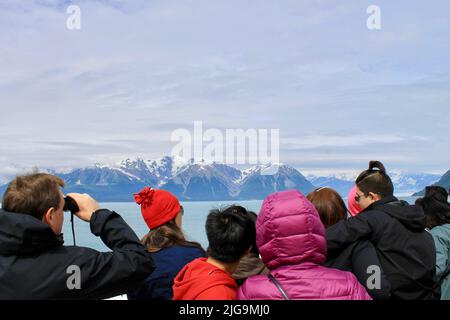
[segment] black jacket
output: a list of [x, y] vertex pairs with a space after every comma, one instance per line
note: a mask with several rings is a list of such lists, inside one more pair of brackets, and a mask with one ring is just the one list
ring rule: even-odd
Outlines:
[[350, 244], [362, 240], [369, 240], [375, 247], [382, 267], [391, 286], [391, 298], [396, 299], [406, 299], [410, 300], [421, 299], [433, 299], [436, 287], [435, 276], [435, 265], [436, 261], [435, 246], [431, 235], [425, 230], [423, 209], [419, 206], [411, 205], [392, 196], [383, 199], [374, 203], [356, 217], [341, 221], [326, 230], [328, 250], [330, 255], [335, 257]]
[[[327, 258], [326, 266], [345, 271], [350, 271], [355, 275], [360, 283], [364, 286], [371, 297], [375, 300], [389, 300], [391, 297], [391, 286], [382, 267], [375, 248], [371, 242], [366, 240], [358, 241], [348, 246], [336, 257], [329, 254]], [[373, 284], [373, 277], [374, 273], [369, 268], [372, 266], [377, 266], [380, 271], [379, 288], [374, 288], [367, 283]]]
[[[62, 236], [56, 236], [48, 225], [29, 215], [14, 213], [10, 213], [0, 209], [0, 299], [102, 299], [125, 293], [130, 288], [140, 283], [152, 272], [154, 267], [151, 257], [132, 230], [118, 214], [104, 209], [96, 211], [92, 216], [90, 223], [91, 232], [100, 238], [113, 251], [102, 253], [89, 248], [70, 246], [63, 246]], [[81, 289], [69, 289], [74, 283], [73, 278], [78, 273], [69, 266], [78, 266], [80, 271]]]

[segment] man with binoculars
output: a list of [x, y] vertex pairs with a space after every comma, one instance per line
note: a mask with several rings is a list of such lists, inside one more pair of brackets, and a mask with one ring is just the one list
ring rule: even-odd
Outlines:
[[[98, 203], [87, 194], [68, 194], [72, 202], [68, 202], [61, 190], [65, 181], [55, 176], [44, 173], [35, 173], [16, 177], [8, 186], [3, 197], [0, 213], [0, 299], [101, 299], [121, 295], [140, 283], [155, 269], [150, 255], [142, 245], [134, 232], [117, 213], [99, 207]], [[72, 246], [64, 246], [61, 232], [64, 218], [64, 210], [72, 205], [73, 213], [80, 219], [90, 223], [91, 232], [102, 240], [113, 252], [101, 252], [88, 248]]]

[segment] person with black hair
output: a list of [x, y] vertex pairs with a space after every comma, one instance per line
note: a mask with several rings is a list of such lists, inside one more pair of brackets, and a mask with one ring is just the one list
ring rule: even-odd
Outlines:
[[441, 300], [450, 300], [450, 205], [448, 202], [448, 193], [444, 188], [437, 186], [426, 187], [425, 196], [416, 200], [416, 204], [422, 207], [425, 213], [425, 223], [433, 238], [436, 248], [436, 274], [437, 278], [440, 283], [441, 295]]
[[[256, 244], [256, 237], [254, 238], [250, 252], [243, 256], [233, 275], [232, 275], [238, 285], [239, 286], [243, 284], [247, 278], [251, 276], [260, 274], [265, 275], [269, 273], [269, 271], [262, 261], [260, 257], [258, 248]], [[229, 208], [234, 210], [232, 212], [248, 217], [255, 225], [257, 218], [257, 214], [251, 211], [247, 211], [244, 207], [238, 206], [234, 206]]]
[[370, 161], [368, 170], [363, 171], [356, 179], [356, 194], [355, 199], [363, 210], [360, 214], [347, 220], [343, 220], [328, 228], [326, 232], [329, 257], [337, 256], [350, 245], [361, 240], [368, 240], [375, 246], [381, 265], [391, 285], [391, 299], [404, 299], [408, 300], [423, 299], [436, 299], [436, 290], [437, 286], [435, 276], [436, 252], [433, 238], [425, 229], [425, 216], [421, 207], [414, 205], [410, 205], [405, 201], [398, 200], [394, 195], [394, 189], [391, 179], [387, 174], [384, 165], [378, 161]]
[[186, 265], [178, 274], [175, 278], [173, 288], [173, 300], [236, 300], [237, 286], [235, 281], [231, 276], [236, 269], [241, 258], [249, 252], [256, 236], [255, 224], [247, 217], [237, 213], [235, 208], [231, 207], [224, 210], [216, 209], [211, 211], [207, 218], [205, 227], [209, 245], [207, 249], [208, 258], [199, 258]]

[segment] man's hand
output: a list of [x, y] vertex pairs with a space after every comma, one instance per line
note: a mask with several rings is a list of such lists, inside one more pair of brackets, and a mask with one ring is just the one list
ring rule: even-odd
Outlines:
[[68, 196], [75, 200], [80, 210], [79, 212], [74, 213], [76, 216], [83, 220], [87, 222], [89, 222], [93, 213], [94, 212], [99, 209], [100, 209], [99, 204], [96, 202], [97, 201], [87, 194], [71, 193], [70, 193], [66, 195]]

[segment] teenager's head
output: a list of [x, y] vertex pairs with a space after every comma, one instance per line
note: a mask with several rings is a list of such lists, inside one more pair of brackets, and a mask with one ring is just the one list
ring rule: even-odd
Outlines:
[[211, 210], [207, 218], [205, 227], [209, 245], [207, 250], [207, 254], [214, 259], [224, 263], [238, 263], [242, 256], [248, 252], [255, 240], [256, 235], [255, 224], [252, 220], [247, 217], [237, 213], [233, 213], [233, 211], [238, 211], [241, 209], [236, 209], [234, 205], [223, 210], [219, 209]]
[[433, 198], [441, 202], [448, 202], [448, 197], [449, 195], [446, 189], [442, 187], [438, 186], [427, 186], [425, 189], [425, 197], [429, 198]]
[[61, 190], [64, 185], [64, 181], [58, 177], [47, 173], [34, 173], [32, 174], [17, 176], [8, 186], [3, 196], [2, 205], [3, 209], [10, 212], [30, 215], [42, 221], [50, 226], [54, 233], [58, 235], [61, 233], [64, 217], [64, 196]]
[[343, 200], [341, 196], [334, 190], [330, 188], [319, 188], [307, 194], [307, 199], [312, 202], [319, 214], [321, 220], [325, 227], [331, 226], [337, 223], [338, 221], [346, 219], [347, 213], [347, 209]]
[[175, 196], [169, 192], [164, 190], [157, 190], [147, 187], [134, 195], [136, 203], [141, 206], [141, 212], [144, 219], [150, 230], [141, 241], [147, 248], [148, 252], [154, 252], [177, 245], [186, 246], [192, 246], [201, 248], [200, 244], [194, 242], [190, 242], [186, 240], [182, 230], [182, 217], [185, 211]]
[[171, 193], [165, 190], [161, 190], [153, 189], [149, 187], [146, 187], [138, 193], [134, 194], [134, 198], [136, 203], [141, 206], [141, 213], [143, 218], [150, 230], [158, 227], [170, 221], [175, 221], [179, 228], [181, 228], [182, 222], [183, 209], [177, 198]]
[[420, 206], [423, 208], [425, 215], [425, 226], [430, 229], [431, 229], [437, 226], [450, 223], [450, 203], [440, 201], [433, 197], [429, 197], [425, 196], [416, 200], [415, 204]]
[[373, 203], [386, 197], [393, 195], [394, 189], [393, 184], [390, 178], [387, 174], [384, 166], [381, 162], [377, 161], [369, 161], [369, 168], [361, 173], [356, 180], [356, 192], [355, 199], [361, 208], [365, 209]]
[[[232, 213], [241, 215], [250, 219], [256, 226], [257, 214], [251, 211], [246, 210], [244, 207], [237, 205], [232, 205], [222, 211], [225, 213]], [[251, 249], [250, 251], [251, 253], [259, 255], [259, 252], [256, 243], [256, 234], [255, 237], [252, 243]]]

